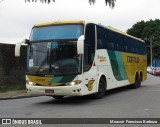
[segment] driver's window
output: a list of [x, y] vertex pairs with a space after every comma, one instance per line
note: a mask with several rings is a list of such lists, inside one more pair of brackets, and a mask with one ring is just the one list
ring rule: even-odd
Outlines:
[[91, 67], [92, 66], [95, 54], [95, 25], [93, 24], [88, 24], [86, 27], [85, 35], [85, 39], [84, 52], [84, 71], [88, 71]]

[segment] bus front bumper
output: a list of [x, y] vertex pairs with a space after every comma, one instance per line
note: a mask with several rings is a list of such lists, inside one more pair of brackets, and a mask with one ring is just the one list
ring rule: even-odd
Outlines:
[[27, 91], [30, 95], [41, 95], [52, 96], [56, 95], [54, 96], [80, 96], [84, 95], [82, 93], [82, 87], [81, 89], [80, 85], [70, 86], [58, 86], [54, 87], [48, 86], [38, 86], [30, 85], [26, 85]]

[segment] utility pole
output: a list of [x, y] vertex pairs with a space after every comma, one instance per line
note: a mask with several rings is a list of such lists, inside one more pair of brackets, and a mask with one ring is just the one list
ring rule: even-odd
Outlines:
[[146, 37], [145, 40], [150, 42], [149, 48], [150, 46], [150, 64], [151, 68], [153, 64], [152, 62], [153, 62], [152, 58], [153, 59], [152, 55], [153, 57], [153, 48], [152, 50], [153, 46], [153, 36], [149, 36], [151, 37]]
[[153, 53], [152, 52], [152, 39], [151, 37], [150, 46], [150, 56], [151, 66], [152, 68], [152, 59], [153, 61], [152, 57]]

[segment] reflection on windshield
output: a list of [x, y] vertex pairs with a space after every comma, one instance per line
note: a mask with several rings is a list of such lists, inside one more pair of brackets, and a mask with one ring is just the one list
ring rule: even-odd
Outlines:
[[41, 43], [35, 43], [31, 45], [30, 46], [28, 54], [29, 58], [28, 63], [28, 71], [30, 72], [34, 72], [38, 71], [39, 66], [40, 67], [44, 67], [46, 71], [49, 71], [48, 56], [48, 50], [47, 48], [48, 42], [45, 42]]
[[60, 41], [56, 42], [47, 42], [33, 43], [30, 46], [28, 54], [28, 72], [32, 73], [45, 74], [43, 73], [58, 74], [77, 73], [79, 73], [81, 69], [81, 56], [79, 55], [77, 55], [77, 45], [75, 41]]

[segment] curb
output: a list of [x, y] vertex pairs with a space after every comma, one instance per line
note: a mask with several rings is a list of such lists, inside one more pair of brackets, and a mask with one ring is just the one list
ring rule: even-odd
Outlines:
[[0, 97], [0, 100], [6, 100], [19, 99], [25, 98], [38, 97], [38, 96], [25, 95], [19, 95], [17, 96], [10, 96], [4, 97]]

